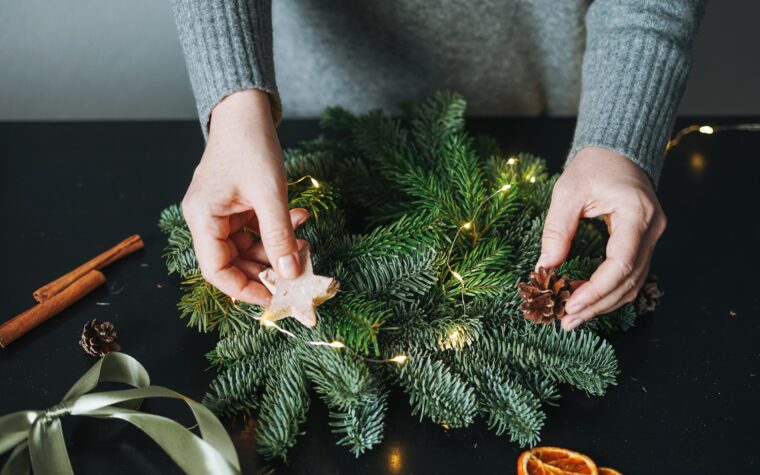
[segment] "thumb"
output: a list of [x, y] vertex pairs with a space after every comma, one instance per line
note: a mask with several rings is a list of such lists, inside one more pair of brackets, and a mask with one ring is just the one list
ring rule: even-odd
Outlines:
[[555, 267], [563, 263], [569, 252], [572, 240], [578, 226], [582, 207], [576, 205], [574, 201], [558, 199], [554, 196], [547, 214], [543, 229], [542, 238], [541, 254], [535, 267]]
[[262, 204], [256, 208], [260, 234], [264, 249], [270, 262], [281, 277], [288, 279], [296, 277], [301, 271], [301, 263], [293, 227], [285, 199], [278, 196], [260, 200]]

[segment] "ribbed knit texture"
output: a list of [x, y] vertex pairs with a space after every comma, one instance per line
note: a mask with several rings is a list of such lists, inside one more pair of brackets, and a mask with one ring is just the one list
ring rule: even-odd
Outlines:
[[631, 159], [646, 171], [655, 184], [659, 179], [666, 145], [686, 82], [690, 66], [692, 38], [698, 27], [700, 2], [654, 0], [629, 2], [598, 0], [590, 8], [587, 15], [587, 45], [583, 62], [581, 105], [574, 140], [568, 160], [572, 160], [578, 151], [585, 147], [596, 146], [607, 148]]
[[205, 134], [212, 108], [224, 97], [239, 90], [255, 88], [269, 92], [275, 121], [279, 121], [282, 108], [275, 79], [273, 58], [277, 58], [284, 108], [290, 117], [313, 117], [326, 107], [337, 104], [357, 113], [379, 107], [395, 111], [401, 101], [420, 101], [437, 89], [458, 90], [468, 101], [470, 115], [566, 115], [578, 113], [578, 122], [568, 161], [583, 147], [598, 146], [614, 150], [639, 164], [656, 183], [659, 178], [665, 146], [688, 75], [693, 40], [706, 0], [523, 0], [392, 0], [278, 0], [274, 13], [274, 43], [271, 0], [171, 0]]
[[225, 97], [235, 92], [254, 88], [269, 93], [274, 122], [279, 123], [282, 113], [281, 104], [276, 84], [272, 51], [271, 0], [171, 0], [183, 50], [185, 55], [199, 115], [206, 137], [211, 113], [214, 106]]

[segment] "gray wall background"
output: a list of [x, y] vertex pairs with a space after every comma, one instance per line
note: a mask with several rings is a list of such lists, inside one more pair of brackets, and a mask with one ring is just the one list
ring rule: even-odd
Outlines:
[[[163, 0], [2, 0], [0, 7], [0, 120], [173, 119], [196, 118], [196, 112], [188, 79], [169, 4]], [[681, 108], [681, 114], [714, 115], [760, 115], [760, 64], [757, 51], [760, 41], [756, 23], [760, 15], [760, 3], [756, 0], [711, 0], [696, 44], [694, 68]]]

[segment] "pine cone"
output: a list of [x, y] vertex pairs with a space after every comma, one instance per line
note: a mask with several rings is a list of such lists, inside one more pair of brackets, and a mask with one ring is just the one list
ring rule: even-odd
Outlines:
[[636, 301], [636, 306], [637, 314], [641, 315], [649, 312], [653, 312], [660, 303], [660, 300], [664, 293], [658, 286], [656, 276], [650, 275], [639, 292]]
[[555, 319], [561, 319], [566, 315], [565, 303], [573, 292], [586, 281], [578, 280], [570, 281], [568, 275], [558, 276], [554, 268], [539, 267], [538, 271], [530, 273], [530, 283], [518, 283], [518, 289], [524, 301], [520, 307], [527, 319], [537, 323], [549, 323]]
[[79, 343], [86, 353], [98, 357], [102, 357], [108, 353], [121, 350], [120, 346], [117, 342], [117, 334], [112, 323], [107, 321], [102, 323], [94, 319], [84, 325], [81, 337]]

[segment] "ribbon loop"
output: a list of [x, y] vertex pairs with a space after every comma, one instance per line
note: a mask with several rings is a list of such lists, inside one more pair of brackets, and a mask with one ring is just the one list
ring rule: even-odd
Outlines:
[[[0, 471], [0, 475], [27, 475], [30, 465], [34, 474], [73, 474], [63, 438], [61, 419], [68, 415], [75, 415], [124, 420], [131, 423], [157, 442], [187, 474], [197, 475], [210, 473], [240, 475], [240, 465], [233, 445], [224, 427], [205, 406], [169, 389], [158, 386], [149, 386], [150, 378], [144, 367], [131, 356], [114, 352], [106, 355], [91, 367], [68, 391], [61, 402], [43, 411], [21, 411], [0, 417], [0, 455], [13, 448], [12, 454]], [[200, 437], [173, 420], [137, 410], [143, 399], [156, 397], [178, 399], [186, 403], [194, 415], [201, 433]], [[90, 393], [100, 382], [115, 382], [132, 385], [135, 389]]]

